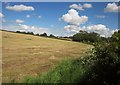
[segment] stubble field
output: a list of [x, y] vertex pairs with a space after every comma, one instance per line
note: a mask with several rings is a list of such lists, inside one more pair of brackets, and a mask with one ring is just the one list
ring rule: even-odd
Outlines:
[[0, 31], [2, 34], [2, 38], [0, 41], [2, 42], [2, 46], [0, 46], [2, 49], [2, 76], [3, 82], [10, 82], [16, 80], [20, 80], [24, 78], [25, 76], [32, 75], [37, 76], [35, 75], [41, 74], [48, 71], [49, 69], [53, 67], [60, 61], [64, 59], [73, 58], [77, 58], [84, 54], [86, 50], [90, 48], [91, 46], [86, 44], [75, 42], [62, 40], [47, 38], [30, 35], [14, 33], [10, 32], [2, 31]]

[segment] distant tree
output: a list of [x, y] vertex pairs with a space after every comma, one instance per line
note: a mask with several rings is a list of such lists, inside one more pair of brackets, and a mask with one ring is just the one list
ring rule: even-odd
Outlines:
[[70, 39], [73, 39], [73, 36], [69, 36]]
[[39, 36], [39, 34], [34, 34], [37, 36]]
[[89, 33], [85, 31], [78, 31], [80, 32], [74, 35], [73, 36], [73, 41], [84, 42], [98, 42], [100, 39], [100, 35], [94, 32]]
[[52, 34], [50, 34], [49, 37], [54, 38], [56, 37]]
[[69, 38], [66, 36], [64, 37], [62, 38]]
[[16, 33], [22, 33], [20, 31], [16, 31]]
[[42, 34], [39, 35], [42, 36], [47, 37], [47, 33], [44, 33]]
[[29, 34], [34, 35], [34, 33], [32, 32], [28, 32], [25, 34]]

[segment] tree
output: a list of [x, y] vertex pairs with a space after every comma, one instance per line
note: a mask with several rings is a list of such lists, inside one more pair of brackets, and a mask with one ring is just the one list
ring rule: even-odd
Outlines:
[[39, 35], [42, 36], [47, 37], [47, 33], [44, 33], [42, 34]]
[[39, 36], [39, 34], [34, 34], [37, 36]]
[[28, 32], [25, 34], [29, 34], [34, 35], [34, 33], [32, 32]]
[[16, 33], [22, 33], [20, 31], [16, 31]]
[[78, 31], [80, 32], [74, 35], [73, 36], [73, 41], [84, 42], [98, 42], [100, 39], [100, 35], [94, 32], [90, 33], [89, 33], [85, 31]]
[[56, 37], [52, 34], [50, 34], [49, 37], [54, 38]]

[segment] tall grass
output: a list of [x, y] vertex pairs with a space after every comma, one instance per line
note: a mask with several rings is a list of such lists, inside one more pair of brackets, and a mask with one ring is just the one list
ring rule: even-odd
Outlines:
[[78, 81], [79, 81], [79, 78], [80, 80], [85, 73], [85, 69], [81, 64], [79, 61], [75, 60], [65, 60], [60, 63], [53, 69], [47, 73], [42, 75], [43, 76], [33, 77], [26, 77], [24, 81], [24, 83], [74, 83]]

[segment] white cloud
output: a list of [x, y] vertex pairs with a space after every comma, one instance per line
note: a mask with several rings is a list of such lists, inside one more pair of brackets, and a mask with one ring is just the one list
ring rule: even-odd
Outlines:
[[22, 4], [20, 5], [8, 6], [10, 5], [6, 6], [7, 11], [8, 10], [17, 11], [17, 12], [26, 11], [33, 11], [35, 9], [31, 6], [26, 6]]
[[22, 24], [19, 24], [20, 27], [26, 30], [31, 28], [30, 27], [30, 26]]
[[0, 11], [0, 18], [4, 17], [4, 16]]
[[24, 23], [24, 20], [16, 19], [16, 23]]
[[21, 29], [19, 30], [23, 30], [28, 32], [32, 32], [36, 34], [36, 33], [40, 33], [39, 34], [46, 32], [47, 34], [49, 30], [48, 29], [48, 28], [37, 27], [35, 26], [31, 26], [23, 24], [19, 24], [19, 25]]
[[76, 32], [74, 33], [79, 32], [80, 29], [79, 26], [71, 25], [66, 25], [68, 26], [64, 26], [64, 29], [68, 31], [69, 32]]
[[78, 4], [73, 4], [68, 7], [73, 8], [79, 10], [84, 10], [81, 4], [76, 5]]
[[82, 24], [83, 24], [88, 21], [88, 17], [86, 16], [79, 16], [77, 11], [73, 9], [70, 9], [67, 14], [63, 15], [61, 18], [61, 19], [69, 24], [73, 25], [77, 25], [78, 26]]
[[25, 30], [18, 30], [21, 32], [25, 32]]
[[112, 29], [111, 31], [111, 29], [106, 27], [106, 26], [102, 24], [98, 24], [96, 25], [92, 25], [85, 27], [85, 26], [81, 28], [82, 30], [90, 32], [95, 32], [99, 34], [101, 35], [99, 36], [105, 37], [109, 37], [114, 33]]
[[27, 18], [30, 18], [30, 15], [26, 15]]
[[115, 3], [108, 3], [105, 9], [103, 10], [106, 12], [120, 12], [120, 6], [116, 6], [118, 5]]
[[94, 31], [104, 31], [108, 29], [108, 28], [105, 27], [107, 26], [100, 24], [96, 25], [92, 25], [87, 27], [87, 30]]
[[115, 29], [110, 32], [113, 34], [115, 34], [113, 33], [119, 31], [117, 30], [119, 29]]
[[80, 10], [82, 10], [83, 12], [84, 8], [92, 8], [92, 4], [91, 4], [86, 3], [82, 5], [80, 4], [73, 4], [68, 7], [75, 9]]
[[[88, 21], [88, 17], [86, 16], [79, 16], [78, 12], [74, 9], [70, 9], [67, 14], [62, 15], [61, 20], [64, 20], [62, 21], [67, 22], [68, 25], [63, 27], [65, 28], [64, 29], [68, 31], [70, 33], [76, 33], [80, 31], [81, 30], [89, 32], [95, 32], [99, 34], [100, 34], [100, 36], [106, 37], [110, 37], [113, 33], [115, 30], [111, 30], [111, 29], [102, 24], [93, 25], [85, 26], [81, 27], [81, 24], [83, 24]], [[104, 18], [106, 17], [102, 15], [98, 15], [95, 17], [100, 18]]]
[[116, 31], [118, 31], [118, 29], [112, 30], [111, 29], [106, 27], [105, 25], [101, 24], [97, 24], [97, 25], [83, 26], [83, 27], [72, 25], [68, 25], [63, 28], [69, 32], [69, 33], [72, 32], [77, 33], [81, 30], [89, 32], [94, 32], [100, 34], [100, 36], [105, 37], [109, 37]]
[[92, 4], [85, 3], [84, 5], [83, 3], [83, 8], [92, 8]]
[[96, 15], [96, 18], [105, 18], [105, 16], [103, 15]]
[[42, 16], [38, 16], [39, 19], [43, 17]]

